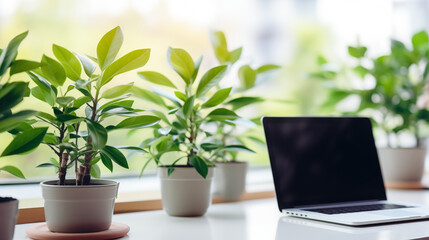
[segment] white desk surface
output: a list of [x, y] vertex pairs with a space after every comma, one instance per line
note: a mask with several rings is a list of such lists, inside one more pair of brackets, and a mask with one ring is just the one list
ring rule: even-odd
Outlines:
[[[403, 223], [366, 227], [350, 227], [334, 224], [283, 216], [278, 210], [276, 200], [274, 198], [212, 205], [204, 217], [188, 218], [170, 217], [162, 211], [150, 211], [113, 215], [113, 221], [128, 224], [131, 229], [128, 236], [120, 239], [138, 240], [142, 239], [153, 240], [163, 239], [170, 240], [175, 239], [182, 240], [235, 240], [306, 239], [374, 239], [383, 240], [392, 239], [396, 240], [403, 239], [411, 239], [429, 237], [429, 221], [423, 221]], [[429, 190], [388, 190], [388, 200], [401, 201], [429, 205]], [[28, 239], [25, 234], [25, 229], [32, 224], [16, 225], [15, 240]]]

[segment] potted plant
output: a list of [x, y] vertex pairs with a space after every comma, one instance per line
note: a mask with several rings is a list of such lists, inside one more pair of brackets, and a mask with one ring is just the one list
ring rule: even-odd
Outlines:
[[[429, 123], [429, 110], [417, 106], [418, 99], [423, 92], [424, 86], [428, 79], [429, 67], [429, 43], [428, 36], [425, 30], [412, 35], [412, 49], [399, 41], [391, 40], [391, 50], [389, 54], [371, 58], [366, 55], [367, 48], [361, 45], [348, 48], [349, 54], [357, 60], [357, 64], [351, 68], [359, 79], [354, 79], [349, 75], [347, 79], [342, 79], [336, 82], [337, 86], [333, 88], [324, 107], [340, 106], [349, 96], [357, 96], [360, 102], [357, 108], [347, 112], [347, 114], [364, 114], [372, 117], [374, 126], [384, 132], [387, 148], [378, 148], [378, 152], [384, 179], [387, 184], [393, 184], [405, 182], [412, 183], [420, 183], [424, 170], [424, 164], [426, 149], [421, 139], [422, 135], [421, 129]], [[323, 70], [315, 75], [328, 81], [348, 73], [347, 68], [337, 71], [332, 69], [324, 59], [319, 58]], [[414, 137], [414, 146], [410, 148], [402, 148], [400, 136], [403, 132], [410, 134]]]
[[[38, 63], [26, 60], [16, 60], [19, 46], [28, 34], [28, 32], [24, 32], [14, 37], [4, 49], [0, 49], [0, 81], [5, 78], [7, 74], [9, 76], [6, 82], [0, 85], [0, 133], [7, 131], [17, 136], [14, 139], [3, 151], [1, 157], [25, 153], [37, 147], [40, 143], [46, 129], [40, 128], [33, 128], [24, 120], [38, 113], [30, 110], [24, 110], [17, 112], [11, 110], [22, 101], [28, 88], [28, 83], [20, 81], [10, 81], [12, 76], [23, 71], [23, 70], [38, 67]], [[3, 239], [13, 239], [16, 220], [18, 213], [18, 200], [11, 197], [0, 197], [0, 232]], [[25, 178], [22, 172], [16, 167], [7, 165], [0, 167], [0, 171], [4, 171], [20, 178]]]
[[[255, 152], [246, 146], [245, 140], [249, 139], [260, 143], [264, 141], [250, 133], [249, 129], [254, 127], [260, 123], [260, 116], [250, 116], [254, 121], [250, 121], [243, 118], [239, 118], [232, 122], [218, 122], [216, 134], [212, 137], [215, 144], [212, 146], [214, 150], [212, 154], [216, 157], [216, 168], [214, 180], [214, 195], [218, 196], [229, 201], [234, 201], [238, 199], [245, 190], [246, 176], [248, 165], [248, 161], [238, 161], [237, 156], [239, 152]], [[246, 93], [258, 84], [265, 77], [274, 70], [278, 70], [279, 66], [270, 64], [263, 65], [255, 69], [246, 64], [241, 66], [238, 71], [238, 78], [240, 81], [240, 86], [233, 91], [223, 105], [233, 111], [237, 111], [241, 108], [264, 102], [264, 99], [258, 96], [250, 96]], [[241, 57], [242, 47], [229, 52], [224, 32], [219, 31], [211, 33], [211, 40], [215, 55], [220, 64], [227, 64], [230, 68]]]
[[161, 179], [161, 191], [163, 208], [171, 216], [201, 216], [205, 213], [211, 201], [211, 194], [210, 190], [213, 173], [215, 156], [211, 155], [213, 144], [210, 140], [211, 133], [208, 128], [211, 123], [220, 122], [230, 122], [238, 117], [236, 113], [220, 106], [229, 96], [232, 88], [214, 89], [227, 71], [227, 65], [220, 65], [212, 68], [205, 72], [201, 78], [197, 79], [202, 57], [195, 62], [187, 51], [177, 48], [168, 48], [167, 60], [170, 65], [183, 81], [182, 86], [178, 87], [164, 75], [158, 72], [148, 71], [138, 72], [139, 76], [150, 82], [174, 89], [174, 95], [161, 89], [153, 88], [153, 92], [142, 90], [136, 90], [136, 95], [160, 105], [162, 111], [154, 111], [163, 121], [154, 128], [154, 137], [143, 142], [143, 146], [147, 149], [150, 159], [144, 164], [143, 171], [150, 162], [155, 162], [158, 167], [158, 173]]
[[[113, 162], [124, 168], [128, 168], [128, 162], [119, 149], [143, 150], [137, 147], [117, 147], [108, 145], [108, 138], [109, 132], [118, 129], [134, 129], [153, 125], [160, 121], [158, 117], [151, 115], [138, 115], [142, 110], [134, 109], [132, 100], [127, 99], [130, 95], [133, 84], [109, 85], [117, 75], [142, 67], [147, 63], [150, 53], [150, 49], [141, 49], [135, 50], [115, 60], [123, 41], [123, 36], [120, 28], [116, 27], [102, 37], [97, 46], [97, 58], [75, 54], [65, 48], [55, 44], [53, 46], [53, 52], [57, 60], [43, 55], [40, 68], [27, 72], [37, 86], [31, 89], [32, 96], [48, 104], [52, 112], [41, 112], [37, 115], [38, 123], [48, 125], [49, 129], [43, 139], [43, 144], [47, 145], [55, 154], [57, 158], [53, 158], [37, 167], [54, 167], [58, 174], [58, 180], [45, 181], [41, 183], [42, 191], [45, 202], [45, 216], [49, 230], [55, 232], [91, 232], [107, 230], [110, 226], [114, 203], [118, 190], [118, 183], [110, 180], [94, 180], [91, 176], [98, 178], [100, 174], [100, 170], [97, 164], [101, 161], [106, 168], [113, 172]], [[68, 168], [74, 169], [75, 179], [66, 178]], [[82, 78], [82, 66], [87, 78]], [[100, 71], [96, 73], [97, 63]]]

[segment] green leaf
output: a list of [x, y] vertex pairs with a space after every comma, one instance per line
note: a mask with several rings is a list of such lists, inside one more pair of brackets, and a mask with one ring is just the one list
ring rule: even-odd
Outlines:
[[176, 97], [185, 102], [187, 98], [185, 94], [181, 92], [177, 91], [174, 92], [174, 93]]
[[102, 76], [100, 86], [103, 86], [112, 80], [116, 75], [139, 68], [145, 65], [149, 59], [150, 53], [150, 49], [138, 49], [140, 50], [135, 50], [125, 55], [114, 62], [106, 68]]
[[256, 79], [256, 75], [257, 75], [256, 71], [252, 69], [249, 65], [244, 65], [239, 68], [238, 74], [239, 80], [240, 78], [241, 85], [244, 89], [248, 89], [253, 87], [255, 85]]
[[17, 51], [19, 46], [28, 34], [28, 30], [16, 36], [10, 41], [5, 49], [1, 52], [0, 57], [0, 76], [3, 76], [6, 72], [7, 70], [15, 59], [17, 55]]
[[363, 46], [359, 46], [355, 47], [349, 46], [348, 48], [348, 52], [350, 56], [357, 58], [361, 58], [364, 57], [367, 50], [367, 48]]
[[36, 166], [36, 168], [53, 167], [56, 168], [59, 166], [54, 165], [56, 164], [48, 163], [43, 163]]
[[115, 162], [115, 163], [124, 168], [128, 169], [128, 165], [127, 161], [125, 157], [119, 150], [112, 146], [106, 145], [101, 151], [109, 158]]
[[134, 117], [130, 117], [120, 122], [116, 127], [117, 128], [140, 128], [152, 126], [156, 124], [160, 121], [160, 118], [155, 116], [148, 115], [144, 115], [142, 116]]
[[57, 103], [63, 107], [65, 107], [72, 102], [76, 100], [75, 99], [74, 97], [70, 97], [66, 96], [67, 97], [58, 97], [57, 99]]
[[18, 104], [23, 100], [25, 93], [25, 92], [28, 87], [28, 83], [22, 82], [13, 82], [0, 86], [0, 114], [10, 110], [12, 108]]
[[85, 122], [87, 123], [88, 133], [91, 140], [91, 142], [90, 142], [94, 149], [100, 149], [104, 148], [107, 142], [108, 135], [107, 131], [103, 126], [96, 122], [86, 119]]
[[414, 49], [419, 51], [420, 50], [425, 50], [429, 48], [429, 39], [428, 35], [426, 31], [422, 31], [418, 32], [412, 36], [412, 44]]
[[255, 153], [254, 151], [250, 149], [243, 145], [226, 145], [228, 146], [224, 146], [223, 149], [230, 151], [238, 152], [242, 152]]
[[231, 57], [231, 56], [228, 50], [227, 43], [224, 33], [221, 31], [215, 31], [210, 35], [210, 39], [214, 49], [215, 55], [220, 64], [224, 64], [230, 61]]
[[90, 173], [92, 177], [96, 178], [100, 178], [101, 174], [100, 167], [99, 169], [98, 165], [92, 165], [91, 167], [91, 171]]
[[73, 107], [75, 108], [79, 108], [84, 104], [92, 100], [91, 97], [85, 96], [83, 96], [77, 99], [73, 102]]
[[230, 52], [230, 63], [233, 64], [237, 61], [238, 61], [241, 56], [242, 52], [242, 48], [240, 48], [242, 47], [238, 48]]
[[3, 152], [1, 156], [7, 156], [24, 153], [34, 149], [39, 146], [39, 145], [43, 140], [44, 136], [46, 133], [48, 128], [33, 128], [35, 129], [30, 129], [22, 132], [16, 135], [12, 142], [9, 144]]
[[10, 76], [11, 76], [18, 73], [25, 72], [35, 69], [41, 66], [42, 65], [38, 62], [27, 60], [17, 60], [13, 62], [10, 69]]
[[265, 100], [259, 97], [239, 97], [234, 99], [233, 99], [226, 103], [226, 104], [231, 105], [234, 111], [243, 107], [256, 103], [262, 102]]
[[208, 173], [208, 167], [205, 161], [200, 157], [196, 155], [192, 155], [191, 158], [191, 164], [203, 178], [207, 178], [206, 177]]
[[138, 97], [154, 103], [161, 106], [166, 106], [166, 105], [163, 99], [158, 95], [150, 91], [137, 87], [133, 87], [132, 90], [131, 90], [134, 95]]
[[56, 58], [60, 61], [64, 68], [66, 72], [66, 76], [72, 80], [75, 81], [79, 80], [81, 75], [82, 69], [81, 65], [78, 59], [75, 55], [65, 48], [57, 45], [53, 43], [53, 52]]
[[5, 171], [15, 176], [20, 178], [25, 179], [25, 177], [21, 171], [17, 168], [12, 166], [4, 166], [0, 168], [0, 171]]
[[115, 86], [106, 90], [102, 93], [101, 97], [107, 99], [113, 99], [121, 96], [127, 93], [132, 89], [133, 85], [134, 84], [128, 84], [126, 85], [121, 85]]
[[96, 66], [95, 62], [88, 58], [88, 57], [80, 55], [80, 54], [75, 53], [76, 55], [79, 59], [82, 64], [83, 67], [86, 75], [91, 78], [96, 68]]
[[153, 83], [166, 86], [169, 87], [176, 88], [176, 87], [167, 77], [160, 73], [153, 71], [141, 71], [143, 72], [138, 72], [138, 75], [142, 78]]
[[220, 109], [215, 109], [206, 116], [213, 120], [233, 120], [237, 118], [238, 116], [237, 114], [230, 110], [223, 108], [218, 108]]
[[267, 65], [263, 65], [259, 67], [256, 71], [257, 74], [265, 73], [268, 72], [279, 69], [280, 67], [280, 66], [272, 64], [265, 64]]
[[55, 145], [59, 143], [59, 140], [57, 136], [54, 135], [56, 134], [50, 133], [46, 133], [43, 139], [43, 143], [44, 141], [45, 143]]
[[171, 46], [168, 50], [167, 55], [167, 60], [170, 65], [181, 77], [185, 82], [188, 87], [192, 82], [192, 79], [195, 69], [194, 70], [195, 65], [191, 56], [183, 49], [175, 48], [171, 48]]
[[221, 148], [221, 145], [212, 143], [203, 143], [200, 145], [202, 149], [206, 151], [210, 151], [215, 150]]
[[34, 87], [32, 90], [32, 94], [35, 94], [37, 95], [33, 95], [40, 99], [41, 95], [43, 95], [43, 98], [49, 105], [54, 106], [55, 104], [56, 96], [56, 92], [53, 87], [47, 80], [40, 76], [36, 74], [30, 72], [26, 72], [35, 83], [36, 83], [40, 90], [34, 90], [36, 92], [34, 93], [33, 93], [33, 89], [36, 89]]
[[226, 98], [227, 99], [230, 93], [232, 88], [226, 88], [224, 89], [218, 90], [214, 95], [205, 102], [202, 106], [204, 108], [208, 108], [216, 106], [223, 102]]
[[66, 74], [65, 70], [61, 64], [55, 60], [45, 55], [43, 55], [41, 63], [41, 70], [43, 74], [43, 75], [50, 83], [56, 87], [61, 86], [63, 85], [66, 79]]
[[100, 153], [100, 156], [103, 164], [106, 168], [110, 170], [110, 172], [113, 172], [113, 164], [111, 159], [104, 153]]
[[183, 110], [184, 118], [187, 119], [190, 115], [193, 108], [195, 99], [195, 95], [191, 96], [193, 97], [188, 98], [185, 102], [183, 106]]
[[226, 73], [227, 67], [226, 65], [222, 65], [213, 68], [207, 71], [202, 77], [198, 86], [196, 96], [198, 97], [202, 96], [209, 91], [212, 87], [216, 86]]
[[123, 42], [123, 35], [120, 27], [119, 26], [115, 28], [106, 33], [99, 42], [97, 46], [97, 53], [98, 63], [100, 67], [101, 71], [105, 69], [113, 62], [121, 47]]
[[37, 111], [25, 110], [14, 114], [1, 117], [0, 120], [0, 132], [8, 131], [15, 128], [22, 123], [21, 122], [21, 121], [26, 119], [37, 114]]

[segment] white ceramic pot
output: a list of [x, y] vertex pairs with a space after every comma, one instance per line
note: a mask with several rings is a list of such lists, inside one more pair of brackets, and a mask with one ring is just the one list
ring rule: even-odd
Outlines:
[[163, 208], [169, 215], [174, 216], [187, 217], [200, 216], [204, 215], [211, 202], [211, 182], [212, 182], [214, 167], [209, 167], [208, 175], [205, 179], [192, 167], [176, 167], [172, 174], [168, 175], [168, 167], [159, 167], [158, 172], [161, 182], [161, 186], [162, 204]]
[[419, 182], [421, 181], [423, 176], [425, 167], [426, 148], [379, 148], [377, 149], [384, 180], [386, 184], [387, 183]]
[[118, 183], [110, 180], [91, 180], [91, 185], [79, 186], [72, 185], [76, 180], [66, 180], [66, 185], [61, 186], [56, 184], [57, 180], [45, 181], [41, 183], [42, 193], [45, 203], [45, 217], [49, 230], [53, 232], [70, 233], [75, 233], [94, 232], [106, 230], [110, 227], [113, 211], [115, 199], [118, 191]]
[[234, 201], [239, 199], [242, 194], [245, 190], [246, 180], [246, 175], [248, 166], [248, 162], [241, 162], [236, 161], [232, 162], [216, 162], [216, 169], [214, 177], [214, 195], [222, 198], [229, 201]]
[[18, 200], [13, 198], [0, 198], [0, 239], [3, 240], [12, 240], [13, 238], [18, 212]]

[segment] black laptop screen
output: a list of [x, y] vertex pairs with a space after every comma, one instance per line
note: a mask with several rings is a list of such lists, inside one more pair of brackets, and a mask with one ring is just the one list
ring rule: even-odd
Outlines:
[[264, 117], [263, 122], [274, 180], [277, 198], [280, 209], [319, 204], [369, 200], [386, 200], [386, 195], [372, 132], [370, 120], [366, 118], [339, 118], [305, 117], [290, 118], [284, 117]]

